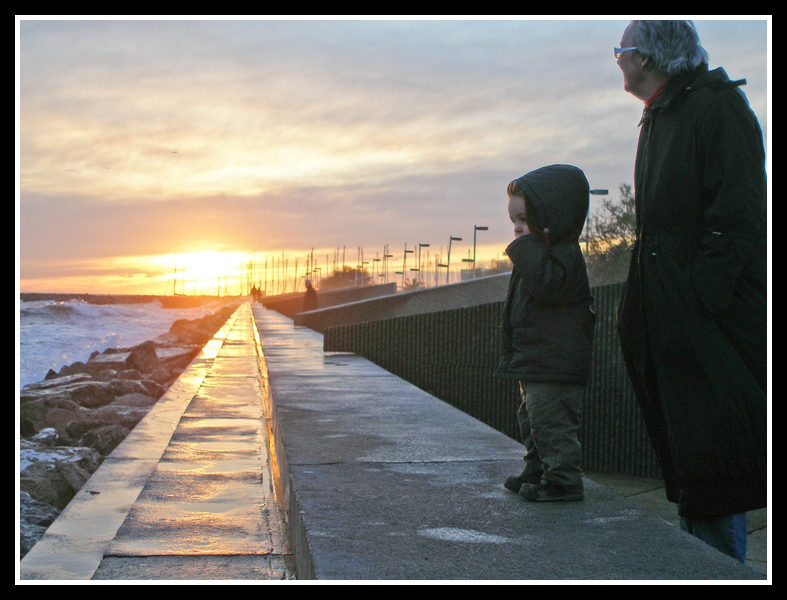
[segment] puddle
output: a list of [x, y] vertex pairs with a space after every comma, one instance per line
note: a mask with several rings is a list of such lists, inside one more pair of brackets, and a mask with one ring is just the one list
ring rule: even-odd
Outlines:
[[433, 528], [431, 529], [419, 530], [418, 534], [423, 536], [447, 541], [471, 543], [491, 543], [498, 544], [512, 542], [509, 538], [504, 537], [472, 530], [456, 528]]

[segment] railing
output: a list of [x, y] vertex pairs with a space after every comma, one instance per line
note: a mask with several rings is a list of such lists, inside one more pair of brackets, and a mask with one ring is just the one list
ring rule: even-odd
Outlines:
[[[516, 411], [520, 401], [517, 382], [498, 379], [493, 376], [501, 354], [500, 327], [503, 302], [327, 328], [324, 332], [324, 351], [329, 352], [352, 352], [362, 356], [507, 435], [519, 441]], [[583, 396], [583, 414], [580, 438], [583, 448], [583, 467], [587, 470], [611, 472], [643, 477], [659, 477], [659, 467], [644, 427], [624, 365], [615, 326], [615, 312], [624, 284], [613, 284], [593, 289], [594, 309], [597, 314], [591, 377]]]

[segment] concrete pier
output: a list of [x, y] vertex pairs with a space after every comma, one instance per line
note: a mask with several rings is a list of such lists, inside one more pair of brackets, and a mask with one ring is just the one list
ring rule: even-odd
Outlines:
[[125, 440], [118, 446], [21, 562], [20, 579], [117, 579], [122, 580], [293, 579], [296, 573], [280, 504], [277, 499], [268, 442], [270, 437], [262, 402], [258, 349], [250, 308], [246, 303], [226, 323], [184, 373]]
[[289, 320], [255, 305], [254, 316], [262, 343], [275, 412], [274, 417], [281, 476], [299, 578], [374, 580], [761, 580], [766, 576], [744, 566], [586, 477], [586, 500], [574, 503], [529, 503], [502, 487], [505, 477], [522, 469], [522, 445], [362, 358], [346, 354], [324, 354], [321, 335], [307, 328], [292, 328]]
[[20, 579], [205, 580], [483, 580], [487, 581], [576, 580], [727, 580], [766, 581], [766, 576], [737, 562], [586, 477], [586, 499], [579, 503], [531, 504], [501, 487], [506, 476], [521, 469], [522, 445], [356, 355], [323, 353], [323, 336], [261, 306], [248, 304], [239, 309], [172, 388], [99, 469], [21, 563]]

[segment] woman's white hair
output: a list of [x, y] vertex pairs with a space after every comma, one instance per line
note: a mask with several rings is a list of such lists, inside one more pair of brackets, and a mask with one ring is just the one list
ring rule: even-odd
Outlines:
[[700, 44], [699, 38], [692, 21], [663, 20], [655, 21], [635, 20], [631, 35], [632, 44], [637, 48], [639, 53], [650, 57], [653, 61], [655, 67], [671, 76], [687, 73], [708, 62], [708, 54]]

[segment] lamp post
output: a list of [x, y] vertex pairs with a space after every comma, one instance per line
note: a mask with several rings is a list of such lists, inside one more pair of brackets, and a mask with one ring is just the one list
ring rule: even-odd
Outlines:
[[408, 253], [414, 253], [414, 250], [407, 250], [407, 245], [405, 242], [404, 253], [403, 266], [401, 272], [395, 272], [395, 274], [402, 274], [402, 290], [404, 290], [406, 278], [406, 262]]
[[383, 259], [383, 267], [385, 275], [384, 280], [387, 285], [388, 282], [388, 259], [393, 258], [393, 254], [388, 254], [388, 247], [386, 244]]
[[[589, 233], [590, 235], [589, 226], [589, 207], [588, 210], [588, 216], [586, 219], [586, 248], [585, 255], [586, 259], [589, 258]], [[589, 191], [590, 195], [608, 195], [608, 189], [595, 189]]]
[[438, 267], [444, 267], [447, 269], [446, 278], [446, 284], [450, 284], [450, 265], [451, 245], [452, 241], [461, 241], [462, 238], [450, 236], [449, 239], [449, 243], [447, 261], [447, 265], [438, 264]]
[[421, 274], [420, 276], [422, 262], [421, 259], [421, 247], [430, 247], [430, 244], [419, 243], [418, 250], [418, 262], [417, 266], [418, 278], [418, 290], [421, 286]]
[[476, 239], [477, 231], [481, 230], [482, 231], [487, 231], [489, 227], [483, 226], [474, 226], [474, 237], [473, 260], [473, 279], [477, 278], [476, 277]]

